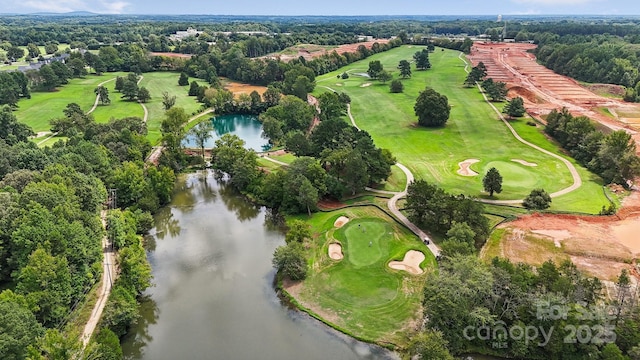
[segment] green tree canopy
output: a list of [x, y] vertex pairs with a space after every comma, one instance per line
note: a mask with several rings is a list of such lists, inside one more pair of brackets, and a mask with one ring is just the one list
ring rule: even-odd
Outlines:
[[418, 122], [420, 126], [435, 127], [445, 125], [449, 117], [450, 111], [450, 107], [446, 96], [440, 94], [431, 88], [427, 87], [424, 91], [420, 92], [415, 104], [414, 109], [416, 116], [418, 116]]

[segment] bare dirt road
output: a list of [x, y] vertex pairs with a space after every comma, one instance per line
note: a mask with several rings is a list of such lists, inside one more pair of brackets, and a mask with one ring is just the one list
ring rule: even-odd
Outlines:
[[[544, 121], [543, 116], [547, 114], [554, 109], [566, 108], [575, 116], [586, 116], [613, 130], [624, 130], [632, 134], [636, 142], [640, 146], [640, 105], [625, 102], [616, 99], [604, 97], [594, 93], [571, 78], [557, 74], [536, 62], [535, 56], [528, 51], [535, 48], [534, 44], [492, 43], [475, 42], [469, 58], [474, 65], [483, 62], [487, 68], [487, 77], [507, 83], [511, 97], [520, 96], [524, 99], [527, 112], [539, 120]], [[611, 115], [605, 115], [608, 111]]]
[[[103, 256], [103, 263], [102, 286], [95, 305], [90, 317], [86, 324], [81, 337], [83, 346], [87, 345], [101, 317], [111, 291], [114, 282], [117, 275], [117, 265], [114, 252], [113, 247], [107, 236], [104, 236], [102, 240]], [[106, 221], [107, 211], [103, 210], [101, 213], [101, 218], [104, 229], [106, 227]]]

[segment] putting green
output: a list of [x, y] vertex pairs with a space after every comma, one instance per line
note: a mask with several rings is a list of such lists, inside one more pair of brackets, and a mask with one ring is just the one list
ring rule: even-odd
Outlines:
[[[349, 252], [346, 256], [348, 260], [357, 267], [361, 267], [371, 265], [378, 261], [384, 256], [388, 256], [388, 244], [384, 244], [393, 239], [390, 233], [391, 229], [383, 223], [379, 221], [366, 219], [367, 220], [358, 220], [350, 222], [341, 229], [346, 239], [347, 245]], [[333, 236], [342, 237], [340, 233]]]
[[[415, 235], [373, 205], [313, 214], [311, 218], [305, 218], [313, 228], [314, 240], [309, 249], [311, 267], [308, 276], [303, 282], [301, 288], [293, 295], [302, 305], [346, 333], [368, 340], [406, 346], [412, 335], [411, 321], [421, 316], [420, 308], [424, 278], [388, 268], [388, 261], [402, 260], [408, 250], [422, 251], [427, 256], [421, 265], [427, 271], [436, 266], [435, 259], [426, 247]], [[344, 257], [342, 261], [331, 260], [328, 255], [328, 246], [337, 240], [342, 244]], [[351, 220], [341, 228], [335, 229], [334, 222], [341, 216], [346, 216]]]
[[535, 172], [528, 170], [532, 168], [517, 163], [502, 161], [493, 161], [486, 164], [480, 174], [486, 174], [488, 170], [494, 167], [498, 170], [503, 178], [503, 191], [513, 192], [520, 188], [531, 189], [538, 187], [542, 187], [544, 184], [536, 174]]

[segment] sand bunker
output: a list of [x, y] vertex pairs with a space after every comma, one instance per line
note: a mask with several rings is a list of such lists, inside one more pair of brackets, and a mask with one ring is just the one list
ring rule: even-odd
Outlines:
[[415, 275], [423, 274], [423, 271], [420, 267], [420, 263], [425, 260], [425, 256], [422, 252], [414, 250], [409, 250], [405, 255], [403, 261], [392, 261], [387, 265], [391, 268], [397, 270], [403, 270]]
[[470, 169], [470, 166], [480, 161], [481, 160], [475, 159], [468, 159], [464, 161], [459, 163], [458, 162], [459, 167], [458, 174], [464, 176], [476, 176], [479, 174], [474, 171]]
[[360, 87], [367, 87], [372, 85], [371, 83], [367, 82], [368, 83], [361, 84]]
[[346, 224], [349, 220], [350, 219], [344, 216], [340, 216], [334, 223], [334, 227], [339, 228]]
[[328, 249], [328, 253], [330, 258], [334, 260], [342, 260], [343, 256], [341, 244], [337, 243], [330, 243]]
[[532, 163], [524, 160], [518, 159], [511, 159], [511, 161], [518, 163], [525, 166], [534, 167], [539, 166], [535, 163]]

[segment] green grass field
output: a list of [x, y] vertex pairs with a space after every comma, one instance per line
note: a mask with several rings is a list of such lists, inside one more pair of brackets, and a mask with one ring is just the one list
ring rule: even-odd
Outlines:
[[[35, 132], [46, 131], [50, 130], [50, 126], [49, 121], [55, 118], [62, 117], [64, 108], [70, 103], [77, 103], [84, 111], [88, 111], [93, 105], [96, 97], [94, 93], [94, 89], [98, 84], [115, 77], [126, 75], [123, 73], [106, 73], [100, 76], [88, 75], [83, 78], [71, 79], [68, 84], [62, 86], [54, 91], [48, 92], [33, 92], [30, 99], [21, 99], [18, 103], [18, 109], [15, 113], [19, 121], [31, 126]], [[117, 96], [115, 92], [110, 92], [110, 98], [114, 101]], [[109, 85], [114, 82], [110, 82], [105, 85]]]
[[[165, 91], [172, 95], [176, 95], [176, 107], [182, 107], [189, 116], [201, 106], [197, 101], [195, 97], [188, 97], [188, 86], [178, 86], [179, 73], [171, 72], [153, 72], [143, 74], [144, 78], [139, 85], [145, 87], [149, 90], [151, 96], [151, 100], [145, 104], [149, 111], [149, 115], [147, 123], [148, 129], [148, 137], [152, 144], [157, 143], [161, 137], [160, 128], [165, 112], [162, 102], [162, 95]], [[190, 77], [189, 82], [196, 80]]]
[[[420, 317], [421, 288], [424, 277], [390, 269], [387, 264], [393, 260], [402, 260], [408, 250], [419, 250], [427, 256], [420, 266], [428, 272], [435, 267], [435, 260], [424, 244], [407, 229], [399, 225], [376, 207], [354, 207], [331, 212], [314, 214], [308, 221], [312, 226], [315, 238], [310, 246], [312, 269], [306, 280], [297, 300], [317, 314], [322, 314], [323, 318], [344, 331], [360, 338], [381, 343], [389, 343], [404, 347], [411, 336], [410, 323]], [[328, 245], [338, 240], [342, 245], [344, 257], [340, 262], [328, 258]], [[339, 216], [346, 216], [351, 220], [341, 228], [336, 229], [333, 224]]]
[[126, 101], [122, 99], [122, 95], [115, 90], [115, 81], [111, 81], [103, 85], [108, 89], [111, 103], [106, 105], [98, 105], [92, 114], [98, 123], [108, 123], [112, 118], [117, 119], [128, 117], [136, 117], [143, 118], [144, 114], [143, 109], [139, 103], [135, 101]]
[[[366, 72], [369, 61], [380, 60], [386, 69], [398, 77], [397, 63], [402, 59], [410, 60], [419, 47], [403, 46], [349, 65], [334, 72], [318, 77], [315, 94], [333, 90], [345, 92], [351, 97], [352, 113], [358, 126], [370, 133], [377, 146], [391, 150], [398, 160], [409, 168], [417, 178], [437, 183], [450, 192], [482, 197], [487, 197], [482, 191], [482, 175], [491, 167], [495, 166], [503, 177], [503, 192], [493, 197], [497, 199], [522, 199], [534, 188], [542, 187], [550, 193], [571, 186], [572, 179], [568, 169], [558, 160], [518, 142], [507, 129], [476, 88], [466, 88], [461, 85], [466, 77], [465, 64], [459, 57], [460, 52], [437, 49], [430, 57], [432, 69], [424, 71], [413, 70], [412, 78], [402, 80], [405, 87], [404, 93], [390, 94], [388, 85], [357, 74]], [[447, 126], [440, 128], [428, 128], [418, 127], [413, 108], [418, 95], [427, 85], [448, 97], [451, 113]], [[597, 178], [580, 167], [584, 185], [575, 192], [555, 199], [553, 209], [595, 213], [607, 202]], [[526, 125], [526, 119], [512, 120], [513, 125], [523, 138], [559, 154], [559, 148], [544, 137], [538, 129]], [[458, 163], [467, 159], [480, 159], [470, 168], [481, 175], [472, 177], [457, 175]], [[538, 165], [534, 167], [516, 163], [511, 159], [520, 159]], [[336, 75], [347, 71], [351, 74], [350, 79], [337, 79]], [[504, 104], [496, 104], [500, 109]]]

